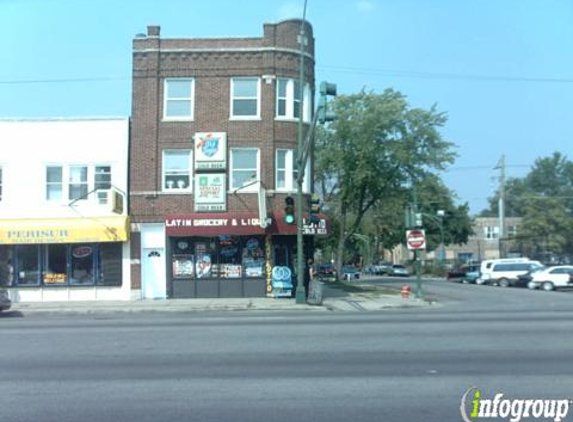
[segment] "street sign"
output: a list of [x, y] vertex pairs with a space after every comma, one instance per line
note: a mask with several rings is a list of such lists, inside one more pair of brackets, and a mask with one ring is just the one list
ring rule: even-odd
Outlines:
[[424, 230], [417, 229], [415, 230], [406, 230], [406, 238], [408, 250], [416, 250], [425, 249], [426, 245], [425, 234]]

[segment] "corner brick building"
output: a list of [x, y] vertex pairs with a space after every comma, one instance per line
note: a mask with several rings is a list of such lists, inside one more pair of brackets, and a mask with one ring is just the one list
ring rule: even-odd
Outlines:
[[[288, 280], [287, 266], [294, 274], [296, 251], [296, 226], [284, 222], [285, 197], [295, 197], [294, 162], [299, 115], [303, 115], [303, 133], [308, 130], [312, 118], [314, 86], [314, 42], [311, 25], [304, 21], [305, 39], [305, 84], [301, 100], [299, 80], [301, 20], [288, 20], [274, 24], [265, 24], [263, 38], [172, 39], [160, 38], [160, 26], [149, 26], [146, 34], [138, 34], [133, 42], [133, 87], [130, 156], [130, 213], [132, 220], [132, 289], [144, 298], [274, 296], [288, 295], [287, 284], [276, 283], [277, 279]], [[312, 234], [326, 234], [326, 226], [323, 220], [317, 225], [305, 225], [305, 250], [308, 257], [312, 251]], [[304, 191], [311, 192], [309, 163]], [[267, 211], [259, 211], [259, 203], [264, 196]]]

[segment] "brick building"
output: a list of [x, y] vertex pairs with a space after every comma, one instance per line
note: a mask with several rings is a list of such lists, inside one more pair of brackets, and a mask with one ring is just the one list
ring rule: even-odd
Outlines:
[[[301, 20], [288, 20], [274, 24], [264, 24], [264, 37], [203, 39], [197, 38], [174, 39], [160, 38], [160, 26], [148, 26], [146, 34], [138, 34], [133, 42], [133, 85], [130, 157], [130, 215], [132, 219], [132, 291], [141, 290], [142, 298], [189, 297], [225, 297], [273, 295], [273, 268], [279, 266], [295, 269], [296, 243], [296, 226], [285, 224], [283, 214], [286, 197], [295, 193], [294, 160], [299, 115], [303, 114], [303, 132], [307, 131], [312, 118], [314, 86], [314, 42], [311, 25], [305, 22], [305, 85], [301, 99], [299, 81]], [[325, 221], [317, 225], [304, 227], [310, 233], [326, 233]], [[259, 215], [259, 201], [262, 196], [266, 202], [266, 215]], [[312, 236], [305, 236], [307, 256], [311, 254]], [[310, 177], [305, 178], [305, 192], [311, 192]]]

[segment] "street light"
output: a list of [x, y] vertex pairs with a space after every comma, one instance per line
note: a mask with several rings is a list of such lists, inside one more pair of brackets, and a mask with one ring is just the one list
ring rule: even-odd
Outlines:
[[437, 210], [437, 215], [439, 219], [440, 237], [440, 260], [443, 261], [445, 257], [445, 249], [444, 238], [443, 223], [443, 219], [445, 215], [445, 211], [443, 210]]

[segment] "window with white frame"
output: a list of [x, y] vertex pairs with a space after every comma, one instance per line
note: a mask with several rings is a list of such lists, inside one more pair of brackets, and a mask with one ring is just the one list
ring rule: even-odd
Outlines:
[[[276, 161], [275, 167], [276, 171], [275, 188], [278, 191], [292, 191], [296, 190], [296, 182], [295, 161], [294, 150], [290, 149], [276, 149]], [[307, 193], [310, 192], [310, 160], [308, 160], [305, 169], [305, 175], [303, 181], [303, 192]]]
[[497, 226], [485, 226], [484, 229], [484, 235], [486, 240], [491, 240], [498, 239], [499, 237], [499, 227]]
[[164, 113], [163, 118], [166, 120], [193, 120], [194, 100], [194, 79], [190, 78], [170, 78], [165, 80], [164, 85]]
[[238, 119], [245, 119], [260, 118], [260, 78], [252, 77], [237, 77], [231, 79], [231, 118]]
[[509, 225], [511, 226], [507, 226], [507, 236], [512, 237], [518, 236], [517, 235], [517, 226], [513, 225]]
[[[300, 82], [294, 79], [280, 78], [277, 80], [276, 107], [276, 117], [280, 119], [299, 119], [301, 110], [300, 87]], [[302, 103], [303, 109], [303, 120], [309, 122], [311, 117], [310, 114], [310, 86], [305, 83], [303, 94], [303, 99]]]
[[107, 204], [107, 191], [111, 189], [112, 186], [111, 181], [111, 166], [96, 166], [95, 169], [95, 177], [94, 175], [96, 193], [97, 197], [99, 203], [103, 204]]
[[112, 169], [110, 165], [100, 164], [93, 165], [83, 164], [75, 164], [71, 165], [46, 165], [46, 200], [50, 202], [75, 201], [88, 201], [94, 199], [99, 203], [103, 204], [107, 204], [107, 190], [111, 189]]
[[79, 166], [74, 165], [69, 168], [68, 181], [68, 198], [70, 201], [75, 200], [79, 200], [86, 199], [89, 191], [88, 182], [88, 166]]
[[163, 151], [163, 191], [170, 192], [178, 192], [185, 191], [187, 192], [192, 190], [191, 176], [192, 162], [192, 151], [187, 149], [185, 150], [167, 150]]
[[49, 201], [61, 201], [63, 197], [63, 166], [48, 166], [46, 169], [46, 199]]
[[235, 148], [230, 150], [230, 180], [231, 178], [230, 189], [233, 190], [243, 188], [242, 191], [256, 191], [258, 188], [258, 183], [254, 183], [260, 179], [259, 170], [259, 149], [253, 148]]

